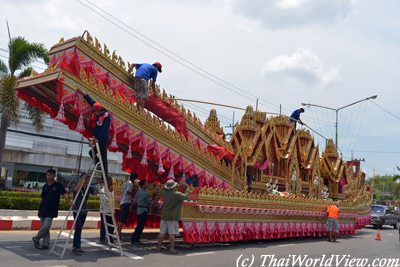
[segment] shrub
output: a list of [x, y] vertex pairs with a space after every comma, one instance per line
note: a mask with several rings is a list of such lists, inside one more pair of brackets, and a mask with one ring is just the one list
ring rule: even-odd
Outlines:
[[[13, 191], [0, 191], [0, 197], [5, 196], [21, 198], [40, 198], [40, 192], [31, 192]], [[90, 195], [88, 199], [89, 200], [99, 200], [99, 197], [97, 196]], [[71, 200], [72, 202], [72, 194], [70, 194]]]
[[[38, 210], [41, 199], [37, 197], [30, 198], [26, 197], [22, 197], [6, 196], [0, 195], [0, 209], [5, 209], [28, 210]], [[88, 199], [88, 208], [90, 209], [94, 209], [98, 210], [100, 205], [100, 203], [99, 199]], [[61, 197], [60, 204], [60, 210], [69, 210], [69, 206], [67, 204], [65, 199]]]

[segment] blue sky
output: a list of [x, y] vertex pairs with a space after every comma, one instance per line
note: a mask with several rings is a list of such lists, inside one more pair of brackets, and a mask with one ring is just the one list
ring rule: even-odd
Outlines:
[[[287, 116], [303, 102], [338, 108], [358, 100], [374, 95], [379, 95], [374, 102], [400, 117], [399, 93], [400, 77], [399, 73], [400, 53], [400, 1], [344, 0], [272, 0], [268, 1], [260, 0], [189, 0], [108, 1], [98, 0], [96, 4], [131, 27], [126, 29], [131, 35], [118, 28], [83, 5], [93, 6], [86, 0], [66, 1], [56, 0], [18, 1], [0, 0], [1, 9], [0, 22], [8, 18], [12, 35], [25, 36], [28, 40], [43, 43], [49, 48], [62, 37], [71, 37], [79, 35], [86, 29], [127, 61], [134, 62], [146, 62], [161, 61], [164, 66], [158, 81], [161, 86], [177, 97], [216, 102], [243, 107], [256, 104], [256, 98], [259, 97], [259, 109], [269, 112], [279, 112], [279, 105]], [[393, 174], [394, 167], [400, 164], [400, 120], [388, 114], [367, 100], [339, 112], [339, 145], [345, 159], [350, 159], [352, 150], [354, 157], [366, 159], [362, 169], [370, 176], [375, 168], [377, 174]], [[334, 112], [315, 108], [307, 108], [302, 120], [324, 136], [335, 138]], [[227, 126], [232, 119], [233, 110], [217, 108], [222, 124]], [[211, 106], [186, 104], [203, 119]], [[138, 31], [157, 44], [153, 43], [162, 53], [153, 49], [133, 36], [144, 39], [132, 30]], [[5, 24], [0, 29], [0, 48], [7, 48], [7, 32]], [[324, 146], [323, 139], [315, 137], [322, 150]], [[235, 110], [235, 118], [239, 118], [240, 112]], [[189, 65], [196, 73], [182, 65]], [[159, 48], [160, 44], [170, 52]], [[0, 50], [0, 55], [6, 56], [5, 52]]]

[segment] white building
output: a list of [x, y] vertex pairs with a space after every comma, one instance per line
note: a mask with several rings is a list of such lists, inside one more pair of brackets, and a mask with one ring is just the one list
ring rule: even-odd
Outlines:
[[[46, 182], [45, 175], [47, 169], [52, 168], [56, 170], [58, 179], [62, 177], [68, 181], [75, 176], [80, 165], [81, 172], [87, 170], [92, 160], [89, 155], [89, 151], [88, 140], [78, 133], [70, 130], [67, 126], [57, 121], [46, 117], [44, 130], [40, 132], [36, 132], [31, 125], [31, 121], [28, 118], [25, 111], [21, 109], [20, 122], [16, 127], [10, 127], [7, 132], [5, 154], [3, 157], [3, 165], [6, 169], [6, 174], [2, 173], [3, 178], [7, 188], [16, 187], [36, 187], [41, 188], [41, 183]], [[116, 153], [108, 152], [108, 162], [109, 174], [114, 177], [120, 177], [128, 175], [121, 171], [122, 153]], [[82, 157], [80, 157], [81, 151], [82, 147]]]

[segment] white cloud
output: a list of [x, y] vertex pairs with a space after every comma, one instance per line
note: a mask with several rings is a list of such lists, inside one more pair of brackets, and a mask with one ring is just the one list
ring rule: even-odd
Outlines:
[[292, 56], [282, 55], [278, 56], [265, 63], [262, 69], [262, 73], [268, 76], [275, 75], [283, 78], [284, 79], [290, 78], [295, 81], [307, 85], [313, 85], [325, 87], [329, 87], [341, 81], [340, 67], [325, 68], [321, 61], [321, 60], [308, 49], [299, 48]]
[[274, 29], [281, 28], [293, 28], [304, 25], [316, 23], [317, 24], [329, 24], [347, 16], [353, 8], [355, 0], [280, 0], [254, 0], [250, 1], [246, 0], [232, 0], [232, 6], [236, 12], [257, 21], [265, 27]]

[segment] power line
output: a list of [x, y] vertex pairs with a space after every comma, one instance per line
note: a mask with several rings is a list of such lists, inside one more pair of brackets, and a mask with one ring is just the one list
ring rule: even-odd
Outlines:
[[389, 111], [376, 103], [374, 101], [370, 100], [373, 104], [382, 110], [394, 117], [400, 120], [400, 117]]
[[[169, 58], [175, 62], [187, 68], [206, 79], [224, 88], [253, 102], [254, 100], [258, 99], [261, 101], [269, 104], [276, 107], [280, 107], [278, 105], [258, 97], [245, 90], [244, 90], [221, 78], [213, 74], [189, 61], [163, 46], [157, 42], [146, 36], [122, 21], [108, 12], [99, 7], [90, 1], [86, 0], [85, 1], [98, 10], [96, 10], [79, 0], [75, 0], [80, 4], [91, 10], [112, 24], [133, 37], [138, 40], [157, 51]], [[98, 11], [99, 10], [121, 24], [142, 37], [141, 38], [129, 31], [119, 25]], [[162, 48], [165, 52], [149, 43], [150, 42]], [[174, 58], [175, 56], [182, 61], [180, 61]], [[221, 83], [229, 85], [227, 86]], [[253, 98], [248, 97], [252, 96]], [[143, 40], [143, 38], [147, 40]], [[174, 56], [168, 55], [170, 54]]]
[[393, 151], [377, 150], [344, 150], [342, 151], [351, 152], [364, 153], [368, 153], [385, 154], [400, 154], [400, 151]]

